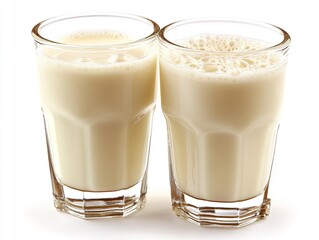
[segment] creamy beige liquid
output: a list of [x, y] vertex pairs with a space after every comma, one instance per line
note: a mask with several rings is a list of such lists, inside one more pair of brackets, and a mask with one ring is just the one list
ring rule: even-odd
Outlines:
[[[72, 188], [89, 191], [110, 191], [128, 188], [138, 183], [144, 176], [147, 163], [152, 116], [155, 105], [156, 48], [144, 56], [144, 51], [150, 51], [146, 48], [140, 47], [139, 49], [133, 48], [123, 53], [99, 50], [95, 51], [90, 50], [82, 51], [74, 50], [44, 49], [43, 53], [39, 54], [40, 88], [43, 113], [44, 113], [54, 171], [59, 181]], [[76, 33], [64, 37], [61, 42], [86, 46], [130, 42], [130, 38], [124, 34], [113, 32], [89, 32], [85, 33]]]
[[[283, 92], [285, 63], [280, 63], [282, 57], [277, 54], [264, 54], [247, 56], [233, 60], [216, 56], [195, 56], [168, 51], [162, 47], [160, 65], [161, 73], [161, 89], [162, 107], [167, 121], [171, 153], [171, 164], [174, 180], [178, 188], [187, 194], [200, 199], [215, 201], [239, 201], [254, 197], [262, 193], [268, 184], [271, 170]], [[181, 41], [181, 45], [191, 48], [212, 51], [228, 51], [232, 52], [259, 49], [265, 46], [265, 43], [233, 36], [221, 36], [203, 35]]]

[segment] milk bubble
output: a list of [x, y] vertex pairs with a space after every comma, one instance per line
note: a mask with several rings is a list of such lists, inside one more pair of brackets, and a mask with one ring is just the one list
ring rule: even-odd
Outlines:
[[171, 61], [176, 64], [198, 70], [203, 72], [214, 73], [228, 73], [232, 74], [261, 69], [274, 66], [279, 63], [281, 58], [278, 53], [267, 53], [260, 51], [271, 46], [266, 42], [254, 39], [245, 38], [240, 36], [226, 35], [222, 35], [202, 34], [177, 41], [179, 45], [189, 49], [198, 50], [197, 54], [193, 54], [191, 53], [187, 54], [169, 53]]

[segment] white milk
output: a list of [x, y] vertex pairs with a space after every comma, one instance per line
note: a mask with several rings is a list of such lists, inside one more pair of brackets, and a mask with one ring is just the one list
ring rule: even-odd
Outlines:
[[59, 181], [72, 188], [87, 191], [110, 191], [128, 188], [138, 183], [143, 177], [146, 170], [152, 117], [155, 103], [156, 49], [144, 58], [144, 51], [150, 50], [145, 48], [131, 49], [123, 53], [104, 51], [102, 45], [130, 42], [128, 36], [115, 32], [88, 32], [86, 33], [76, 33], [64, 37], [61, 41], [65, 43], [86, 46], [99, 45], [100, 49], [94, 51], [88, 49], [81, 51], [76, 50], [46, 49], [39, 55], [40, 87], [42, 107], [45, 118], [54, 172]]
[[[262, 193], [267, 186], [270, 177], [277, 130], [279, 125], [279, 115], [283, 95], [285, 63], [280, 63], [281, 57], [278, 53], [253, 55], [242, 57], [235, 60], [217, 54], [198, 56], [169, 51], [162, 46], [160, 67], [161, 71], [161, 89], [162, 107], [167, 121], [171, 154], [171, 164], [174, 180], [178, 188], [185, 193], [196, 198], [214, 201], [239, 201], [254, 197]], [[223, 52], [238, 52], [263, 48], [267, 44], [255, 40], [232, 36], [201, 35], [179, 42], [185, 47], [208, 51]]]

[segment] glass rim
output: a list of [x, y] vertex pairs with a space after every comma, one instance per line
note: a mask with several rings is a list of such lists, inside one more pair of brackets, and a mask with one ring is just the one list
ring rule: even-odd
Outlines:
[[[233, 18], [222, 18], [204, 17], [202, 18], [195, 18], [187, 19], [176, 21], [165, 26], [160, 30], [158, 35], [159, 43], [164, 46], [168, 47], [172, 47], [176, 49], [176, 50], [185, 51], [192, 53], [202, 54], [206, 53], [207, 54], [226, 55], [233, 56], [237, 55], [254, 54], [270, 51], [276, 51], [281, 50], [288, 49], [291, 41], [290, 35], [283, 29], [275, 25], [261, 21], [251, 20], [247, 19]], [[279, 42], [263, 48], [255, 50], [238, 51], [234, 52], [226, 51], [215, 51], [203, 50], [195, 49], [183, 46], [176, 43], [167, 39], [165, 35], [167, 31], [171, 30], [180, 26], [185, 25], [192, 23], [200, 23], [203, 22], [219, 22], [252, 25], [259, 27], [267, 28], [276, 32], [282, 35], [283, 39]]]
[[[133, 14], [116, 12], [85, 12], [83, 13], [71, 14], [67, 14], [53, 17], [46, 19], [40, 22], [33, 27], [31, 31], [31, 34], [35, 42], [39, 44], [55, 47], [63, 48], [80, 49], [105, 49], [103, 50], [111, 49], [115, 49], [126, 48], [137, 45], [141, 43], [151, 41], [157, 38], [158, 32], [159, 34], [160, 29], [159, 25], [154, 21], [148, 18]], [[48, 39], [41, 35], [41, 29], [48, 25], [58, 22], [71, 19], [82, 18], [86, 18], [86, 17], [90, 18], [91, 17], [116, 17], [126, 19], [136, 20], [148, 24], [153, 27], [152, 33], [145, 36], [145, 37], [134, 40], [130, 42], [114, 44], [89, 45], [69, 44], [61, 42]]]

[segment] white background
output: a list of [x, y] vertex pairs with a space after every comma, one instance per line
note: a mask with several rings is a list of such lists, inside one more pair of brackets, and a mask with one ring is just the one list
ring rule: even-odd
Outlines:
[[[74, 0], [0, 0], [0, 15], [1, 19], [0, 38], [1, 47], [0, 51], [1, 107], [0, 119], [1, 125], [0, 133], [1, 141], [0, 158], [1, 162], [0, 227], [0, 239], [126, 239], [130, 238], [139, 239], [282, 239], [298, 238], [318, 239], [319, 188], [318, 167], [319, 155], [318, 78], [319, 58], [318, 40], [319, 30], [318, 26], [319, 18], [315, 0], [292, 1], [268, 0], [259, 1], [253, 0], [224, 0], [220, 1], [204, 0], [187, 1], [115, 0], [111, 1], [91, 0], [86, 1]], [[272, 208], [268, 219], [240, 229], [201, 228], [176, 217], [171, 210], [168, 174], [166, 135], [166, 128], [159, 102], [156, 110], [150, 159], [148, 192], [146, 207], [141, 211], [124, 219], [110, 219], [86, 221], [55, 211], [52, 202], [51, 189], [44, 137], [42, 118], [38, 96], [37, 78], [32, 39], [30, 33], [32, 27], [38, 22], [49, 17], [61, 14], [96, 10], [129, 12], [151, 18], [163, 26], [171, 22], [185, 18], [210, 16], [247, 18], [273, 23], [287, 30], [291, 35], [292, 41], [287, 80], [285, 100], [271, 184]]]

